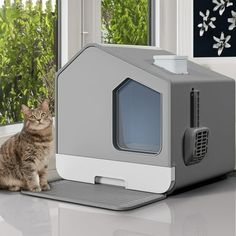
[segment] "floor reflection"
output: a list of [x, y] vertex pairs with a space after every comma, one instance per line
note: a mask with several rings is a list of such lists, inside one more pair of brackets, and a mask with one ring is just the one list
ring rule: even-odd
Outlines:
[[220, 236], [224, 235], [231, 236], [235, 235], [235, 222], [236, 178], [232, 177], [225, 180], [212, 184], [184, 193], [169, 197], [168, 199], [133, 211], [119, 213], [115, 212], [77, 206], [69, 204], [60, 204], [59, 215], [59, 236], [76, 236], [74, 235], [91, 236], [99, 235], [106, 236], [152, 236], [156, 235], [167, 236]]
[[[6, 230], [12, 230], [13, 228], [16, 233], [13, 235], [29, 236], [52, 236], [51, 229], [51, 222], [49, 212], [49, 208], [46, 201], [42, 201], [41, 199], [29, 197], [26, 197], [18, 193], [1, 192], [0, 211], [0, 215], [3, 223], [0, 230], [0, 235], [7, 235], [6, 233], [1, 234], [3, 225], [8, 228], [3, 231], [6, 232]], [[14, 234], [9, 234], [10, 235]]]
[[38, 198], [12, 193], [0, 191], [0, 235], [13, 236], [99, 236], [191, 236], [235, 236], [236, 210], [236, 176], [232, 176], [225, 180], [170, 197], [158, 203], [149, 205], [132, 211], [124, 212], [117, 212], [70, 204], [54, 201], [50, 201]]

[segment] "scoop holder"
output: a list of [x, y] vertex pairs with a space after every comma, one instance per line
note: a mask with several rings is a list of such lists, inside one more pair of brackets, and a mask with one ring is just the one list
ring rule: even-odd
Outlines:
[[187, 166], [199, 163], [200, 162], [207, 156], [208, 149], [209, 133], [209, 128], [205, 127], [200, 127], [200, 91], [193, 88], [190, 94], [190, 128], [187, 128], [185, 132], [184, 139], [184, 161]]

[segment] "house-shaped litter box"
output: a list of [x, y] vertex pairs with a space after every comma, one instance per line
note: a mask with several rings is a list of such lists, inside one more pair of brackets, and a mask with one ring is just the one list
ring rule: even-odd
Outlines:
[[[233, 80], [189, 61], [184, 57], [177, 57], [165, 51], [150, 47], [107, 46], [103, 45], [91, 44], [82, 49], [76, 56], [61, 69], [57, 76], [56, 83], [56, 128], [57, 132], [56, 143], [56, 155], [57, 169], [61, 177], [70, 181], [63, 181], [50, 192], [42, 194], [56, 199], [112, 209], [121, 210], [132, 208], [162, 199], [168, 194], [177, 189], [228, 173], [234, 169], [234, 161], [235, 89]], [[71, 189], [66, 185], [71, 185]]]

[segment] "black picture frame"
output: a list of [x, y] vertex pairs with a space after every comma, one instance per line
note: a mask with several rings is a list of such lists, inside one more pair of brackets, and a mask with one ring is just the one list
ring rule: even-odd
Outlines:
[[193, 0], [193, 10], [194, 14], [193, 19], [194, 24], [193, 29], [193, 57], [236, 57], [236, 0], [207, 0], [201, 1], [197, 0]]

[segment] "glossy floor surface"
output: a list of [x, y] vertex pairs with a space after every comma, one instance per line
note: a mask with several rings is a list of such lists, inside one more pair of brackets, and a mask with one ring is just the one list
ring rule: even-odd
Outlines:
[[127, 212], [116, 212], [54, 201], [51, 201], [23, 195], [19, 193], [0, 192], [0, 235], [3, 236], [155, 236], [219, 236], [235, 236], [236, 212], [236, 176], [232, 175], [226, 179], [187, 192], [172, 196], [167, 199], [151, 205]]

